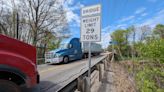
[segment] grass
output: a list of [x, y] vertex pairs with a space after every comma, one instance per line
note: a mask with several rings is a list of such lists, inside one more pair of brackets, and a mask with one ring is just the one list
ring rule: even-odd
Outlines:
[[162, 64], [158, 62], [153, 62], [148, 60], [134, 59], [134, 61], [130, 60], [122, 62], [122, 63], [124, 66], [128, 71], [131, 76], [132, 74], [134, 78], [137, 86], [138, 91], [141, 92], [164, 92], [164, 66], [163, 62]]

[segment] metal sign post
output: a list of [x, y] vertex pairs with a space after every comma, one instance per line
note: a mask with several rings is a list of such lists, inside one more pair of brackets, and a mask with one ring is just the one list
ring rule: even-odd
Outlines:
[[80, 38], [81, 42], [88, 42], [89, 44], [88, 43], [89, 48], [88, 55], [89, 59], [88, 66], [88, 85], [87, 85], [89, 89], [87, 89], [87, 92], [90, 92], [91, 85], [90, 81], [91, 83], [91, 77], [90, 79], [91, 75], [91, 42], [97, 42], [101, 41], [101, 5], [99, 4], [97, 5], [95, 5], [82, 8], [81, 13], [81, 34]]
[[88, 65], [89, 69], [88, 72], [89, 84], [88, 83], [89, 88], [89, 92], [92, 90], [90, 90], [91, 86], [91, 78], [90, 80], [91, 76], [91, 42], [89, 42], [89, 57], [88, 55], [89, 59]]

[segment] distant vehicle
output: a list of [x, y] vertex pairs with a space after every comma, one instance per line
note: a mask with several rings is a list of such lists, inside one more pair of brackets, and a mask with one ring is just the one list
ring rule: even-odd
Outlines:
[[[88, 44], [86, 43], [81, 43], [79, 38], [73, 38], [71, 39], [63, 40], [60, 45], [59, 48], [48, 52], [46, 52], [45, 57], [45, 63], [52, 63], [50, 64], [54, 63], [52, 64], [57, 63], [67, 63], [72, 60], [79, 60], [83, 58], [87, 58], [88, 54], [88, 49], [89, 51]], [[95, 43], [91, 43], [91, 54], [94, 55], [98, 55], [102, 52], [102, 48], [100, 44]]]
[[32, 46], [22, 42], [15, 39], [10, 38], [6, 36], [0, 34], [0, 92], [20, 92], [20, 86], [29, 88], [35, 86], [38, 82], [39, 84], [39, 75], [37, 70], [36, 61], [36, 48]]

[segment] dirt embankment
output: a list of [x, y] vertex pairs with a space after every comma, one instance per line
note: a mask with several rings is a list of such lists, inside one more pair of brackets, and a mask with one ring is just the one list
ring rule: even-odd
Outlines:
[[119, 63], [111, 63], [111, 66], [114, 68], [112, 68], [114, 73], [115, 73], [114, 79], [115, 89], [116, 87], [116, 92], [136, 92], [135, 84], [134, 79], [130, 76], [125, 68]]
[[124, 66], [119, 63], [109, 63], [109, 65], [108, 63], [109, 67], [107, 71], [105, 72], [105, 76], [102, 82], [102, 84], [99, 90], [99, 92], [136, 92], [135, 84], [133, 78], [131, 78], [127, 71], [124, 67]]

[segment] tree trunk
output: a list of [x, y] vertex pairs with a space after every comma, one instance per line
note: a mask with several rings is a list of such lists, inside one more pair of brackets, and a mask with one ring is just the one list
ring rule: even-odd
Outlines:
[[47, 44], [44, 44], [43, 54], [42, 56], [44, 59], [44, 57], [46, 50]]
[[117, 46], [121, 59], [124, 60], [124, 59], [121, 52], [120, 47]]
[[34, 46], [38, 45], [37, 44], [37, 34], [38, 33], [34, 32], [33, 43]]
[[0, 22], [0, 27], [2, 30], [0, 31], [6, 35], [9, 35], [7, 34], [7, 30]]

